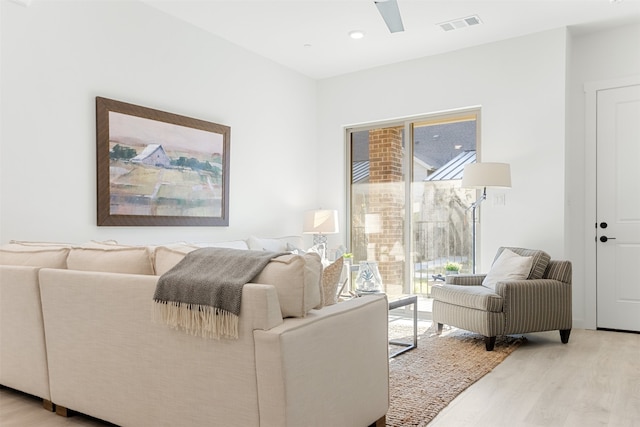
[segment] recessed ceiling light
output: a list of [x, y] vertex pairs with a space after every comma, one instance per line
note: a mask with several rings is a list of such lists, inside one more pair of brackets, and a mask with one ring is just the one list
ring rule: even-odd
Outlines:
[[363, 38], [365, 34], [363, 31], [359, 30], [353, 30], [348, 33], [349, 35], [352, 39], [361, 39]]

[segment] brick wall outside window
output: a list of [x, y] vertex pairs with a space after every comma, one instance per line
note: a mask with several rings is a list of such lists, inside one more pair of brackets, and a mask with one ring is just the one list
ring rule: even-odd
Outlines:
[[369, 133], [369, 151], [370, 171], [369, 180], [371, 192], [369, 199], [369, 214], [379, 215], [380, 232], [368, 234], [369, 248], [378, 264], [380, 272], [386, 292], [390, 294], [402, 293], [402, 286], [404, 275], [403, 224], [405, 199], [404, 195], [402, 147], [402, 127], [395, 127], [372, 130]]

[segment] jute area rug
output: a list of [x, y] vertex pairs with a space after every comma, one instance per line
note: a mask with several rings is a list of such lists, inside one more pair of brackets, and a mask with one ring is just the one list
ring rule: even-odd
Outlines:
[[[418, 348], [403, 353], [390, 360], [390, 408], [386, 417], [386, 425], [392, 427], [425, 426], [461, 392], [492, 370], [520, 345], [526, 338], [497, 337], [494, 351], [486, 352], [483, 336], [452, 328], [445, 327], [441, 336], [436, 335], [435, 327], [421, 326], [418, 330]], [[401, 340], [412, 341], [412, 326], [396, 325], [390, 323], [389, 338], [408, 337]], [[397, 346], [390, 346], [390, 351], [397, 350]]]

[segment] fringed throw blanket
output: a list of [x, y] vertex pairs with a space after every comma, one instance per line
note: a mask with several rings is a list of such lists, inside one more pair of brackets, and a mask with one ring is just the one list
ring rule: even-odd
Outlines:
[[224, 248], [201, 248], [188, 253], [181, 261], [159, 278], [154, 295], [155, 306], [154, 317], [177, 329], [182, 329], [193, 335], [200, 335], [204, 337], [238, 339], [238, 317], [240, 312], [242, 287], [260, 273], [270, 260], [283, 254], [272, 252], [230, 249]]

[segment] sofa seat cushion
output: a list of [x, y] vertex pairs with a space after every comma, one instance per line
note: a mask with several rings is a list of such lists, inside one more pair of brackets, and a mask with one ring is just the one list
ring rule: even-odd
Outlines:
[[487, 287], [482, 286], [446, 285], [434, 285], [432, 289], [432, 295], [435, 300], [459, 306], [497, 313], [502, 312], [503, 306], [503, 298]]

